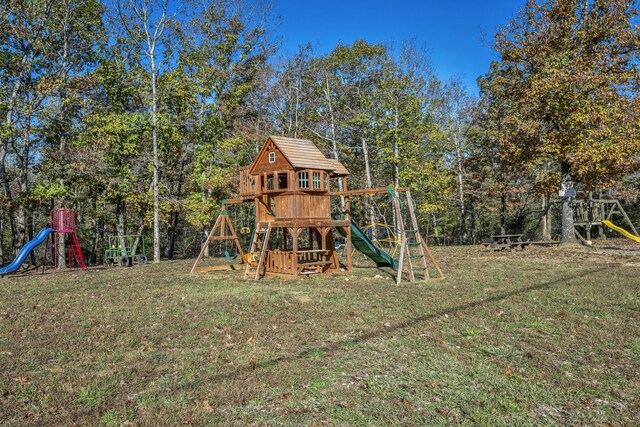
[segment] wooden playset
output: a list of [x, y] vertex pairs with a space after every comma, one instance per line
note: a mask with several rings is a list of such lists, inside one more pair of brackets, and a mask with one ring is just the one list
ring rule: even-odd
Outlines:
[[[574, 219], [574, 224], [576, 231], [576, 236], [583, 241], [588, 241], [595, 237], [599, 237], [604, 234], [605, 228], [609, 228], [620, 233], [629, 238], [638, 241], [639, 235], [637, 230], [620, 203], [617, 199], [609, 198], [593, 198], [592, 193], [588, 193], [587, 197], [582, 199], [577, 199], [573, 201]], [[622, 220], [631, 231], [627, 231], [613, 223], [614, 217], [620, 217]]]
[[[237, 267], [233, 266], [200, 266], [208, 245], [217, 241], [232, 241], [244, 266], [244, 277], [258, 279], [264, 276], [294, 277], [307, 274], [329, 274], [343, 271], [352, 272], [352, 245], [374, 261], [378, 267], [392, 267], [398, 271], [397, 282], [401, 280], [404, 265], [409, 281], [415, 281], [414, 271], [419, 271], [425, 279], [429, 278], [427, 258], [431, 261], [439, 276], [444, 277], [432, 254], [419, 232], [410, 192], [406, 189], [377, 188], [360, 190], [347, 190], [347, 178], [350, 172], [337, 160], [328, 158], [309, 140], [269, 136], [252, 165], [240, 168], [239, 198], [223, 200], [220, 213], [191, 271], [202, 272]], [[397, 260], [374, 245], [352, 220], [350, 198], [356, 196], [387, 193], [393, 199], [398, 234], [400, 238], [400, 255]], [[255, 224], [249, 250], [245, 255], [228, 214], [228, 206], [243, 203], [255, 203]], [[334, 230], [343, 236], [346, 242], [346, 267], [341, 269], [334, 240]], [[331, 215], [331, 196], [344, 198], [344, 214]], [[341, 180], [342, 191], [331, 191], [337, 180]], [[411, 223], [410, 229], [404, 228], [405, 215]], [[400, 193], [405, 195], [406, 203], [400, 201]]]

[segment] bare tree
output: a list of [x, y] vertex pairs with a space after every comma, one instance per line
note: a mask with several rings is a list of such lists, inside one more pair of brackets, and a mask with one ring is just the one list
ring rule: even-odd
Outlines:
[[117, 4], [117, 11], [119, 22], [131, 43], [142, 51], [147, 60], [146, 65], [150, 73], [151, 103], [152, 157], [153, 176], [152, 180], [153, 202], [153, 262], [160, 262], [161, 255], [160, 244], [160, 237], [159, 174], [158, 133], [158, 103], [157, 84], [159, 72], [159, 51], [165, 41], [166, 30], [177, 14], [168, 15], [169, 0], [131, 0], [123, 1], [119, 0]]

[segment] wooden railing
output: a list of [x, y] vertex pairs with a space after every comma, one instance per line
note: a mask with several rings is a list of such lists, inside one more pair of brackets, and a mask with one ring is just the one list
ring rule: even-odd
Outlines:
[[240, 195], [250, 195], [255, 193], [256, 181], [254, 176], [249, 175], [250, 166], [240, 167]]
[[[266, 255], [265, 263], [267, 272], [286, 274], [294, 274], [293, 269], [293, 251], [283, 251], [277, 250], [269, 250]], [[297, 253], [298, 261], [298, 273], [306, 268], [323, 268], [334, 263], [331, 259], [331, 251], [327, 250], [304, 250]]]
[[266, 268], [267, 272], [287, 274], [291, 274], [293, 270], [293, 253], [289, 251], [273, 250], [268, 250], [266, 258]]

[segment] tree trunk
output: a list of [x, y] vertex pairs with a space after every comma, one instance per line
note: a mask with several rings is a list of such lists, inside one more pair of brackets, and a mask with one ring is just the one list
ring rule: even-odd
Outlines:
[[[30, 209], [27, 213], [27, 238], [30, 242], [34, 237], [33, 213]], [[31, 265], [36, 265], [36, 259], [35, 252], [33, 249], [30, 253], [30, 259]]]
[[[573, 197], [563, 197], [562, 204], [562, 235], [560, 243], [561, 245], [572, 244], [577, 244], [577, 239], [575, 235], [573, 205]], [[572, 180], [570, 172], [570, 164], [564, 160], [561, 164], [561, 177], [562, 183], [568, 187], [568, 183], [572, 183]]]
[[2, 182], [5, 195], [8, 201], [8, 208], [5, 210], [9, 219], [9, 223], [11, 235], [11, 251], [15, 251], [18, 245], [17, 240], [17, 228], [14, 204], [13, 202], [12, 195], [11, 186], [8, 175], [6, 172], [5, 162], [7, 153], [6, 148], [6, 143], [4, 140], [0, 148], [0, 175], [2, 178]]
[[394, 128], [395, 126], [394, 133], [394, 160], [393, 164], [394, 168], [393, 173], [394, 171], [394, 184], [396, 188], [400, 188], [399, 173], [399, 138], [398, 134], [399, 122], [399, 115], [397, 101], [395, 107], [394, 124]]
[[210, 230], [205, 229], [204, 231], [203, 229], [204, 240], [205, 250], [203, 256], [207, 258], [210, 257], [210, 253], [208, 237], [209, 237]]
[[[97, 264], [97, 253], [100, 236], [98, 220], [97, 222], [94, 217], [91, 221], [92, 227], [94, 231], [94, 235], [92, 240], [91, 251], [89, 262], [92, 264]], [[95, 200], [94, 202], [94, 212], [95, 210]]]
[[[134, 240], [131, 253], [141, 255], [145, 255], [146, 257], [146, 253], [144, 254], [138, 254], [138, 248], [140, 244], [144, 230], [145, 225], [143, 220], [143, 222], [141, 222], [138, 228], [135, 240]], [[146, 251], [146, 246], [145, 249]]]
[[436, 213], [432, 213], [432, 221], [434, 233], [434, 235], [436, 243], [437, 245], [439, 242], [439, 235], [437, 225], [437, 220], [435, 214]]
[[[67, 86], [68, 42], [68, 26], [70, 9], [68, 1], [65, 1], [65, 11], [63, 20], [64, 24], [63, 26], [64, 30], [62, 34], [63, 42], [61, 64], [61, 84], [58, 99], [60, 109], [59, 113], [63, 121], [65, 120], [67, 113], [65, 106], [65, 102], [68, 95], [67, 90]], [[60, 162], [59, 179], [60, 188], [65, 188], [65, 160], [66, 140], [65, 136], [66, 128], [62, 128], [58, 138], [60, 138], [59, 149]], [[57, 245], [56, 249], [57, 255], [57, 264], [58, 268], [66, 268], [66, 240], [63, 238], [57, 240]], [[62, 210], [66, 206], [64, 200], [58, 200], [54, 203]]]
[[118, 246], [121, 248], [125, 248], [125, 240], [123, 236], [126, 234], [125, 210], [125, 201], [120, 201], [117, 206], [117, 214], [118, 220], [116, 233], [118, 237], [119, 235], [118, 242]]
[[506, 228], [507, 206], [507, 196], [506, 192], [503, 191], [501, 195], [501, 199], [500, 220], [500, 232], [502, 235], [506, 234]]
[[541, 207], [543, 212], [541, 234], [541, 239], [544, 241], [551, 241], [551, 221], [550, 208], [549, 203], [550, 205], [550, 198], [548, 194], [543, 194], [541, 201]]
[[[330, 127], [332, 146], [332, 152], [335, 160], [339, 160], [339, 156], [336, 133], [335, 116], [334, 117], [333, 105], [331, 99], [331, 95], [328, 76], [326, 76], [325, 79], [326, 86], [325, 89], [325, 93], [330, 120]], [[345, 200], [344, 196], [340, 196], [340, 206], [342, 211], [346, 210], [345, 209]], [[338, 179], [338, 187], [340, 192], [344, 191], [342, 179]]]
[[454, 138], [456, 146], [456, 169], [458, 193], [458, 198], [460, 213], [460, 244], [466, 244], [468, 240], [466, 221], [466, 208], [464, 188], [463, 166], [463, 162], [461, 148], [461, 143], [456, 134]]
[[471, 217], [470, 224], [470, 230], [469, 228], [471, 243], [475, 245], [476, 244], [477, 228], [477, 223], [478, 215], [477, 210], [473, 201], [473, 199], [471, 199], [470, 208]]
[[[361, 139], [362, 146], [365, 165], [366, 188], [372, 188], [372, 181], [370, 165], [369, 158], [369, 154], [368, 145], [364, 136], [362, 136]], [[369, 207], [370, 224], [375, 224], [375, 217], [374, 206], [370, 202]]]
[[170, 219], [168, 231], [168, 240], [165, 253], [165, 258], [169, 259], [173, 259], [174, 257], [176, 238], [179, 216], [179, 211], [172, 211], [170, 215]]
[[[5, 136], [2, 140], [0, 147], [0, 175], [2, 178], [5, 194], [9, 202], [9, 206], [8, 213], [11, 231], [11, 248], [15, 256], [20, 244], [19, 233], [16, 215], [16, 210], [13, 201], [11, 186], [8, 175], [6, 171], [6, 165], [7, 147], [10, 143], [10, 136]], [[29, 46], [24, 52], [21, 61], [20, 70], [14, 82], [10, 99], [6, 106], [5, 121], [7, 133], [12, 130], [14, 121], [13, 117], [15, 109], [24, 77], [30, 73], [34, 55], [33, 51]]]
[[0, 217], [0, 265], [4, 265], [4, 253], [3, 249], [4, 237], [4, 221], [5, 220]]
[[[165, 257], [169, 259], [173, 259], [175, 255], [175, 247], [177, 238], [176, 238], [179, 221], [179, 211], [174, 209], [171, 213], [168, 234], [168, 240], [167, 247], [165, 253]], [[183, 172], [184, 172], [185, 162], [183, 157], [180, 162], [180, 171], [178, 177], [177, 188], [173, 194], [176, 199], [180, 200], [182, 196]]]
[[151, 56], [152, 84], [152, 133], [153, 155], [153, 230], [153, 263], [159, 263], [161, 258], [160, 243], [159, 210], [159, 166], [158, 143], [157, 120], [157, 95], [156, 91], [157, 75], [155, 64], [155, 57], [152, 50]]

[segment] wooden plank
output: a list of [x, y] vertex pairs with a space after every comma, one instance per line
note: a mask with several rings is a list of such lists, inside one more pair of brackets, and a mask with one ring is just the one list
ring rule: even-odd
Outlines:
[[[351, 223], [351, 214], [350, 197], [346, 195], [345, 200], [345, 218], [347, 225], [345, 226], [346, 234], [346, 246], [347, 266], [347, 270], [350, 274], [353, 272], [352, 251], [352, 246]], [[333, 248], [335, 253], [335, 246], [332, 241]]]
[[423, 276], [425, 280], [429, 280], [429, 273], [427, 268], [426, 257], [422, 244], [423, 240], [419, 230], [417, 219], [413, 207], [413, 202], [410, 191], [407, 191], [405, 194], [412, 224], [414, 234], [414, 238], [416, 241], [418, 246], [420, 258], [420, 263], [423, 269]]
[[296, 276], [298, 273], [298, 251], [299, 237], [301, 230], [294, 228], [290, 230], [292, 237], [292, 271]]
[[294, 221], [288, 220], [280, 220], [270, 221], [273, 228], [303, 228], [312, 227], [316, 228], [327, 227], [346, 227], [350, 226], [350, 222], [344, 221], [323, 220], [319, 219], [314, 219], [312, 220], [298, 220]]
[[[387, 188], [385, 187], [383, 188], [375, 188], [355, 190], [351, 190], [331, 192], [330, 193], [331, 196], [356, 196], [361, 195], [380, 194], [384, 194], [388, 192]], [[405, 192], [411, 190], [408, 188], [397, 188], [393, 190], [397, 193]]]
[[253, 195], [248, 195], [244, 197], [229, 199], [225, 199], [225, 203], [228, 205], [240, 204], [244, 203], [253, 202], [255, 201], [255, 194], [251, 194]]
[[196, 268], [195, 272], [202, 273], [210, 272], [215, 271], [228, 271], [230, 270], [235, 271], [239, 269], [243, 264], [231, 264], [229, 265], [207, 266], [200, 267]]
[[444, 279], [445, 277], [436, 260], [431, 251], [424, 241], [421, 242], [424, 246], [424, 248], [439, 275], [439, 279]]
[[402, 275], [402, 270], [405, 259], [407, 263], [409, 281], [414, 283], [415, 278], [411, 261], [403, 219], [400, 204], [398, 197], [392, 197], [396, 215], [398, 233], [400, 233], [401, 239], [401, 246], [398, 267], [398, 272], [396, 280], [397, 285], [401, 285]]
[[260, 255], [256, 270], [256, 272], [254, 280], [258, 280], [260, 277], [260, 273], [263, 266], [266, 254], [268, 247], [268, 241], [270, 236], [271, 228], [271, 223], [269, 223], [267, 227], [263, 241]]
[[213, 227], [212, 228], [210, 233], [206, 241], [203, 246], [199, 255], [190, 272], [191, 273], [193, 273], [201, 261], [204, 254], [208, 246], [209, 242], [213, 236], [214, 232], [215, 231], [217, 226], [219, 226], [221, 219], [222, 214], [219, 214]]
[[619, 209], [621, 214], [622, 214], [624, 219], [631, 228], [632, 232], [637, 236], [639, 236], [638, 232], [634, 225], [629, 218], [619, 202], [619, 201], [616, 200], [616, 204]]
[[[261, 224], [257, 223], [255, 228], [251, 246], [249, 252], [249, 257], [253, 256], [257, 252], [257, 248], [259, 244], [261, 237]], [[248, 278], [251, 271], [251, 267], [254, 261], [255, 260], [249, 259], [246, 265], [244, 275], [244, 279]]]

